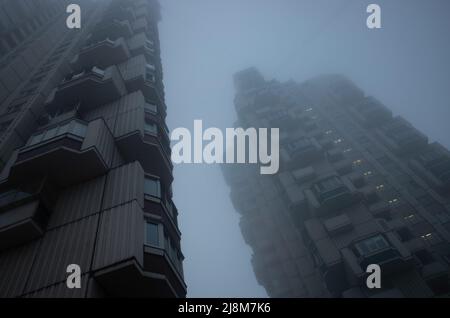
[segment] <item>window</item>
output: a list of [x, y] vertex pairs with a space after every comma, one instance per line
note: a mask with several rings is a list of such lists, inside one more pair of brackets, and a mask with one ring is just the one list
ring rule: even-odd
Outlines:
[[359, 242], [355, 244], [355, 247], [359, 254], [359, 255], [364, 256], [380, 251], [389, 247], [389, 245], [385, 238], [381, 235], [377, 235], [377, 236], [372, 237]]
[[144, 106], [145, 111], [150, 113], [157, 114], [157, 105], [152, 103], [146, 102]]
[[158, 134], [158, 129], [156, 124], [148, 121], [146, 119], [145, 124], [145, 128], [144, 126], [145, 133], [156, 135]]
[[399, 202], [399, 199], [397, 198], [393, 198], [387, 201], [389, 202], [387, 203], [391, 204], [395, 204]]
[[99, 76], [103, 78], [105, 74], [105, 71], [99, 68], [94, 66], [91, 71], [94, 74]]
[[316, 184], [317, 189], [322, 192], [334, 189], [339, 187], [343, 185], [342, 184], [340, 180], [336, 177], [332, 177], [321, 181]]
[[158, 198], [161, 198], [161, 189], [160, 180], [148, 177], [147, 177], [145, 178], [144, 187], [144, 193], [147, 195]]
[[58, 136], [61, 136], [68, 133], [84, 139], [87, 129], [86, 125], [80, 122], [74, 120], [69, 122], [64, 123], [57, 126], [54, 126], [31, 136], [27, 144], [29, 146], [48, 140]]
[[178, 247], [174, 242], [168, 235], [164, 235], [164, 248], [167, 254], [167, 255], [172, 262], [172, 263], [175, 267], [179, 273], [182, 273], [182, 259], [181, 254]]
[[155, 73], [156, 69], [154, 65], [150, 64], [147, 64], [146, 67], [145, 77], [146, 81], [148, 81], [152, 83], [155, 83], [156, 81]]
[[159, 237], [159, 228], [158, 224], [150, 222], [147, 222], [146, 225], [146, 241], [145, 239], [146, 244], [158, 247], [160, 246]]

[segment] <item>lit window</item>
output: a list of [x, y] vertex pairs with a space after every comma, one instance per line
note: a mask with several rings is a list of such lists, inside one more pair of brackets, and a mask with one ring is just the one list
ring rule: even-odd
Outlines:
[[158, 224], [150, 222], [147, 222], [146, 225], [146, 244], [158, 247], [160, 246], [159, 235], [159, 228]]
[[145, 178], [144, 187], [144, 193], [149, 196], [157, 198], [161, 198], [161, 190], [160, 181], [157, 179], [147, 177]]

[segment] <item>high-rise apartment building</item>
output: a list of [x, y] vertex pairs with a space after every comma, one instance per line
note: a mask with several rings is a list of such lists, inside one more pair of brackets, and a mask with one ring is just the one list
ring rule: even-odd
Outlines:
[[[80, 1], [82, 25], [80, 29], [69, 29], [66, 25], [68, 1], [18, 1], [1, 1], [2, 27], [0, 73], [0, 164], [0, 297], [101, 297], [105, 296], [170, 297], [184, 297], [186, 293], [182, 265], [183, 256], [180, 247], [180, 234], [177, 223], [177, 210], [172, 200], [172, 168], [168, 130], [165, 123], [166, 113], [158, 31], [159, 3], [153, 0]], [[72, 264], [78, 265], [81, 275], [81, 288], [68, 288], [67, 279], [73, 272]], [[45, 19], [35, 17], [40, 12], [45, 12]], [[5, 14], [12, 19], [3, 19]]]
[[[247, 69], [235, 75], [237, 93], [235, 101], [239, 127], [280, 127], [280, 171], [274, 175], [260, 175], [259, 168], [254, 165], [229, 165], [223, 171], [231, 190], [231, 200], [241, 216], [240, 226], [244, 237], [253, 250], [252, 263], [257, 279], [272, 297], [429, 297], [449, 295], [450, 232], [450, 152], [438, 143], [429, 143], [427, 137], [401, 117], [393, 116], [390, 110], [373, 97], [367, 96], [349, 80], [339, 75], [322, 76], [302, 83], [265, 81], [256, 69]], [[381, 289], [369, 289], [366, 284], [367, 266], [375, 263], [381, 267]]]

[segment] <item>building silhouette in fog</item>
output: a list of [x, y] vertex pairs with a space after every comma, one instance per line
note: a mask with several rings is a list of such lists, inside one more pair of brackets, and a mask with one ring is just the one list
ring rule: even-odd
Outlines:
[[[252, 263], [257, 279], [271, 297], [428, 297], [449, 295], [450, 227], [450, 152], [437, 143], [429, 143], [427, 137], [402, 118], [393, 116], [390, 110], [376, 99], [367, 95], [349, 80], [339, 75], [320, 76], [300, 84], [289, 82], [265, 81], [258, 71], [252, 68], [237, 73], [234, 80], [237, 91], [235, 102], [239, 127], [280, 127], [280, 171], [275, 176], [260, 175], [257, 165], [229, 165], [224, 168], [224, 174], [231, 190], [232, 202], [241, 216], [240, 225], [243, 236], [253, 250]], [[368, 289], [366, 285], [366, 269], [369, 264], [378, 264], [381, 268], [381, 289]]]
[[[66, 27], [68, 1], [21, 1], [1, 1], [0, 75], [0, 164], [0, 297], [78, 297], [133, 296], [184, 297], [186, 293], [182, 265], [183, 256], [180, 250], [180, 234], [177, 223], [177, 210], [172, 201], [172, 167], [166, 117], [158, 32], [159, 4], [152, 0], [81, 1], [82, 28], [71, 30]], [[66, 288], [67, 267], [71, 264], [79, 265], [81, 272], [81, 289]]]

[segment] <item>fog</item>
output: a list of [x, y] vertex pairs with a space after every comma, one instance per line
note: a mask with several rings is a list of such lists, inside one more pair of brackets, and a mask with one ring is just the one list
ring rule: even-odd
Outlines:
[[[346, 75], [367, 93], [379, 99], [397, 115], [402, 115], [430, 138], [450, 148], [449, 118], [450, 82], [450, 21], [448, 17], [450, 6], [449, 0], [395, 1], [327, 0], [163, 0], [160, 33], [169, 128], [183, 127], [192, 128], [194, 119], [202, 119], [205, 127], [231, 127], [236, 117], [233, 104], [234, 92], [232, 74], [251, 65], [257, 67], [267, 79], [275, 78], [281, 81], [292, 79], [300, 82], [323, 73], [338, 73]], [[257, 283], [250, 264], [251, 251], [242, 238], [238, 224], [239, 218], [229, 199], [229, 190], [224, 181], [218, 165], [175, 165], [174, 199], [180, 213], [179, 222], [182, 233], [182, 246], [185, 257], [184, 268], [189, 297], [266, 297], [266, 291]], [[366, 26], [366, 8], [369, 3], [378, 3], [382, 10], [382, 30], [369, 30]]]

